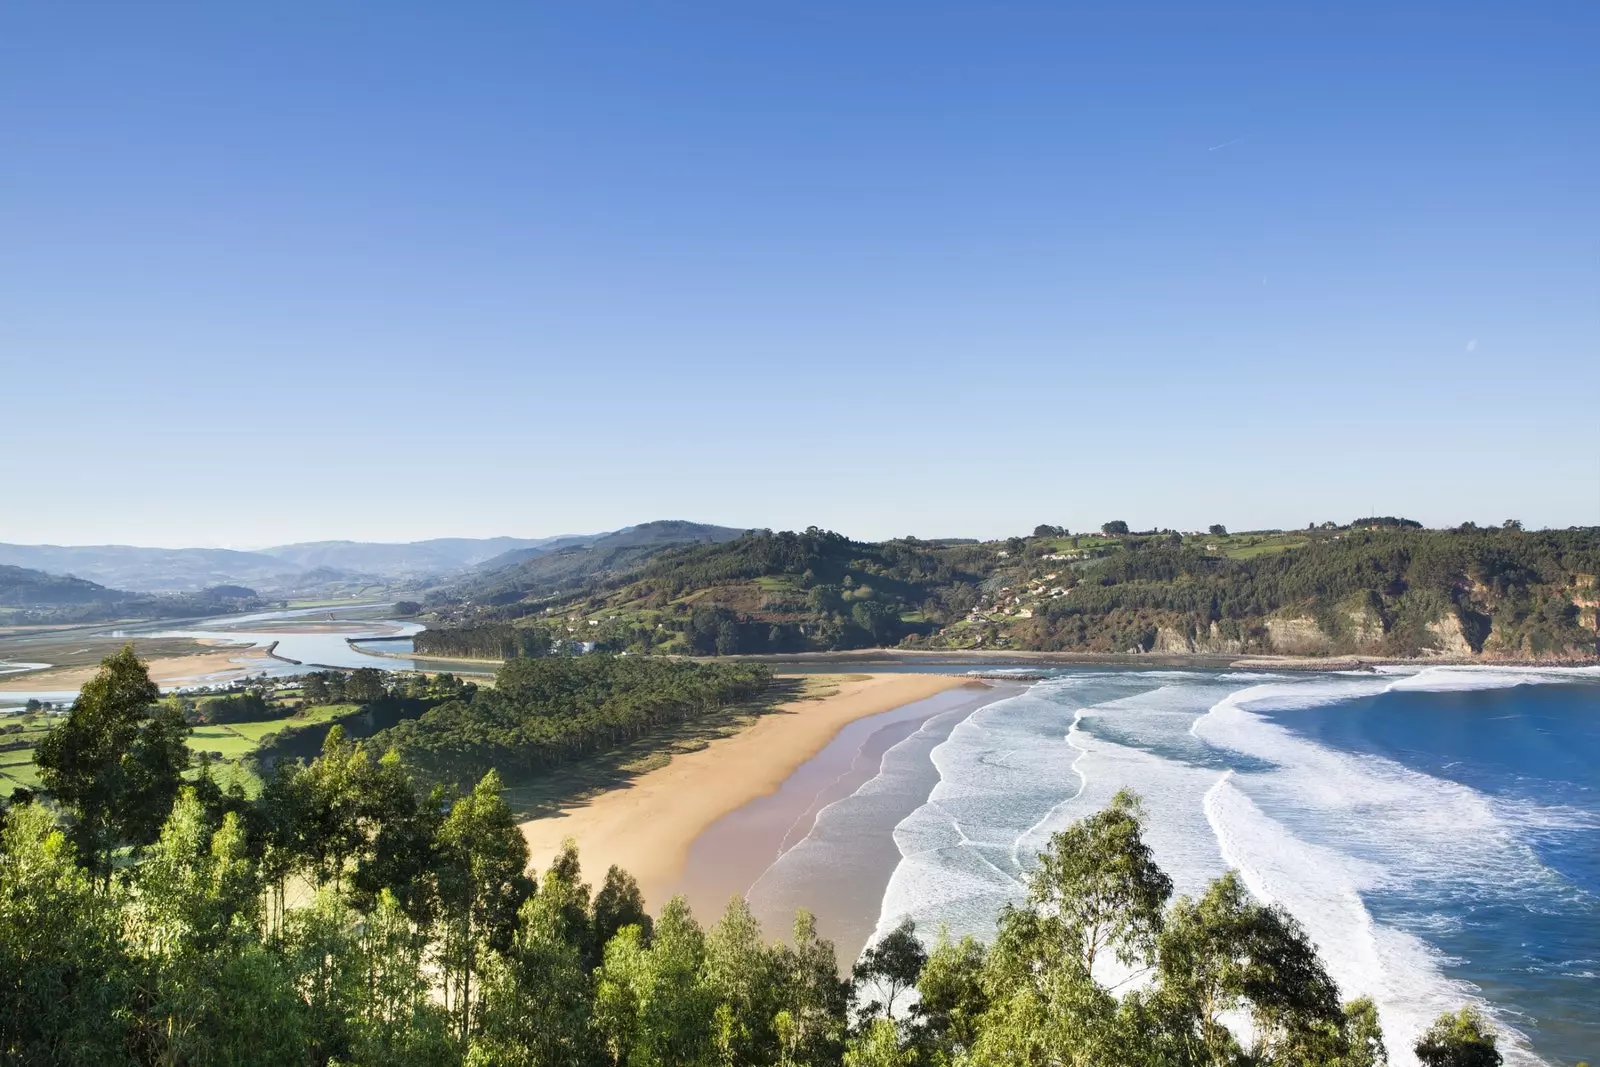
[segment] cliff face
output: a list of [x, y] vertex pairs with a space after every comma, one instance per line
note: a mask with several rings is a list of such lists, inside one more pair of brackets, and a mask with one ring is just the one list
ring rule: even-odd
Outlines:
[[998, 572], [986, 579], [976, 609], [957, 599], [963, 619], [936, 635], [955, 647], [986, 640], [993, 647], [1100, 653], [1249, 654], [1447, 658], [1455, 660], [1583, 660], [1600, 655], [1600, 528], [1530, 532], [1511, 528], [1487, 530], [1468, 525], [1449, 531], [1345, 530], [1326, 536], [1313, 531], [1280, 552], [1240, 557], [1227, 554], [1226, 545], [1174, 535], [1124, 540], [1089, 557], [1069, 556], [1058, 543], [1002, 553]]
[[1455, 657], [1474, 656], [1476, 653], [1467, 639], [1458, 616], [1452, 612], [1427, 625], [1428, 632], [1436, 641], [1436, 653]]
[[1323, 631], [1314, 619], [1307, 617], [1276, 617], [1265, 620], [1265, 625], [1272, 650], [1277, 653], [1293, 655], [1320, 655], [1335, 652], [1334, 640]]
[[1189, 636], [1170, 626], [1159, 627], [1151, 651], [1159, 653], [1178, 654], [1208, 653], [1234, 655], [1245, 651], [1243, 639], [1224, 637], [1217, 624], [1213, 622], [1208, 631]]
[[1384, 621], [1380, 615], [1368, 605], [1346, 609], [1344, 616], [1350, 639], [1357, 651], [1376, 651], [1381, 648], [1386, 631]]

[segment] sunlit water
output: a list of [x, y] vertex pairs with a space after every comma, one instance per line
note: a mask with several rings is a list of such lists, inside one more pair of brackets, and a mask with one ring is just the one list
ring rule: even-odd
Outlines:
[[[413, 656], [412, 635], [425, 628], [416, 622], [350, 617], [350, 612], [371, 613], [373, 605], [361, 605], [351, 609], [294, 609], [203, 619], [188, 629], [153, 623], [97, 632], [95, 637], [160, 639], [186, 638], [217, 643], [219, 651], [273, 650], [274, 659], [251, 666], [251, 674], [281, 677], [302, 674], [311, 669], [375, 667], [386, 670], [462, 670], [461, 665]], [[20, 705], [30, 699], [68, 704], [77, 697], [77, 690], [37, 690], [0, 693], [0, 707]], [[0, 662], [0, 674], [40, 669], [49, 665]], [[226, 672], [215, 677], [187, 680], [178, 687], [222, 682], [236, 672]], [[331, 627], [323, 632], [292, 632], [311, 623]]]
[[1506, 1030], [1508, 1064], [1567, 1063], [1600, 1051], [1600, 672], [1434, 668], [1374, 675], [1070, 669], [968, 715], [933, 747], [923, 731], [885, 753], [881, 775], [860, 791], [895, 790], [931, 762], [936, 785], [893, 830], [900, 857], [883, 896], [878, 935], [909, 913], [929, 935], [943, 922], [956, 935], [991, 936], [1000, 906], [1020, 900], [1026, 872], [1052, 832], [1103, 806], [1119, 788], [1131, 787], [1144, 798], [1150, 845], [1181, 893], [1195, 894], [1224, 870], [1235, 867], [1254, 894], [1287, 907], [1306, 926], [1345, 996], [1371, 995], [1378, 1004], [1395, 1064], [1411, 1064], [1415, 1035], [1437, 1013], [1474, 1000]]

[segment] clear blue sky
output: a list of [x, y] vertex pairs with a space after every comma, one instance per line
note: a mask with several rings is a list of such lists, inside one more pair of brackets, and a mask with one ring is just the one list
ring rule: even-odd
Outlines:
[[1497, 4], [605, 3], [6, 4], [0, 18], [0, 540], [215, 545], [595, 530], [661, 517], [786, 528], [819, 523], [859, 537], [1012, 534], [1038, 524], [1291, 526], [1380, 510], [1437, 524], [1518, 517], [1535, 526], [1600, 522], [1600, 59], [1600, 8], [1590, 2]]

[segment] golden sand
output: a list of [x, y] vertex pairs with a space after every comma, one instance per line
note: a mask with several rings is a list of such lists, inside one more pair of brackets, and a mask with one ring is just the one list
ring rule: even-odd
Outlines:
[[[187, 655], [154, 657], [147, 662], [152, 681], [164, 687], [188, 684], [225, 682], [259, 672], [274, 662], [260, 649], [241, 647], [229, 650]], [[100, 668], [92, 666], [60, 668], [0, 676], [0, 692], [49, 692], [79, 689], [96, 675]]]
[[831, 695], [786, 703], [735, 735], [718, 739], [698, 751], [674, 756], [666, 766], [644, 773], [625, 786], [575, 803], [555, 813], [522, 824], [536, 867], [545, 867], [566, 837], [576, 838], [587, 879], [597, 885], [609, 865], [619, 865], [637, 878], [652, 909], [659, 906], [680, 881], [690, 844], [712, 823], [752, 800], [775, 792], [791, 773], [826, 746], [842, 727], [857, 719], [885, 712], [957, 687], [976, 683], [962, 676], [896, 673], [845, 676]]

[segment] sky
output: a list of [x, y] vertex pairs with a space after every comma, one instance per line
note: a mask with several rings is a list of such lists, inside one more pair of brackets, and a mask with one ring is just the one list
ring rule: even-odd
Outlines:
[[564, 534], [666, 518], [783, 529], [818, 525], [856, 536], [1009, 536], [1037, 525], [1266, 528], [1395, 513], [1436, 525], [1518, 518], [1531, 527], [1600, 523], [1600, 64], [1600, 6], [1585, 2], [1406, 4], [723, 2], [172, 4], [7, 4], [0, 15], [0, 541], [251, 547], [298, 540]]

